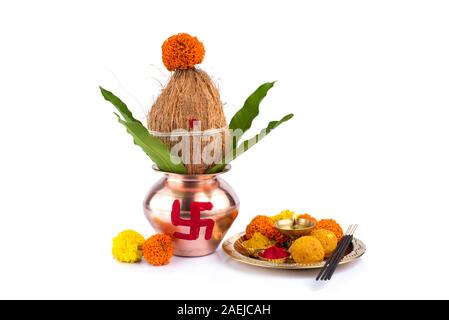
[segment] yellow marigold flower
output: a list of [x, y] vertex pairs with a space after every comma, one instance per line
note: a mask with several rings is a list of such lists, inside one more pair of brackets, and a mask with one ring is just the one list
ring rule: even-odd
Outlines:
[[114, 258], [120, 262], [131, 263], [137, 262], [141, 260], [142, 256], [142, 246], [145, 241], [145, 238], [137, 232], [132, 230], [125, 230], [117, 235], [113, 240], [112, 253]]
[[296, 214], [292, 211], [288, 210], [284, 210], [278, 214], [270, 217], [274, 223], [280, 220], [286, 219], [290, 219]]

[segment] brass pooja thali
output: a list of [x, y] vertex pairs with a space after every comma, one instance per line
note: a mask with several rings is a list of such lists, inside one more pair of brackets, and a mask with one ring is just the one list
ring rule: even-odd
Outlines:
[[[302, 264], [294, 262], [290, 257], [285, 263], [278, 263], [261, 260], [253, 257], [249, 254], [247, 250], [242, 244], [245, 239], [245, 233], [243, 232], [233, 236], [225, 241], [222, 246], [225, 253], [235, 260], [247, 264], [260, 267], [276, 269], [288, 269], [292, 270], [305, 269], [318, 269], [324, 267], [325, 261], [317, 263]], [[361, 240], [354, 238], [345, 255], [339, 264], [344, 264], [352, 262], [361, 257], [366, 252], [366, 246]]]

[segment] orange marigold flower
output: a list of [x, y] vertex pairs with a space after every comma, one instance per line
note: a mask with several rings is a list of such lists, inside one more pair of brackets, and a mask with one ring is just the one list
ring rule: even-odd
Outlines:
[[341, 227], [335, 220], [331, 219], [322, 219], [324, 220], [320, 220], [316, 225], [315, 229], [325, 229], [330, 231], [334, 233], [339, 241], [340, 241], [343, 236], [343, 231]]
[[274, 227], [274, 223], [270, 217], [261, 215], [257, 215], [259, 216], [254, 217], [250, 223], [246, 228], [246, 239], [250, 239], [254, 234], [254, 233], [259, 232], [268, 238], [277, 242], [282, 243], [289, 239], [281, 233]]
[[144, 243], [142, 247], [143, 255], [146, 261], [151, 264], [157, 266], [165, 265], [169, 263], [174, 251], [172, 243], [172, 239], [169, 235], [163, 234], [156, 234], [147, 239]]
[[309, 220], [314, 222], [317, 223], [317, 219], [313, 217], [306, 213], [302, 214], [301, 214], [296, 217], [296, 218], [300, 218]]
[[185, 69], [194, 68], [195, 65], [201, 63], [205, 54], [205, 50], [203, 44], [197, 38], [185, 33], [179, 33], [181, 34], [174, 35], [168, 38], [162, 45], [162, 59], [164, 64], [169, 71], [172, 71], [178, 69]]

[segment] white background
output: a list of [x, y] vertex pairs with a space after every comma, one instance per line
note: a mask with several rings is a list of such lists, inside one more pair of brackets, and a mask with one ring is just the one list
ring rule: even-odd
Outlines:
[[[448, 298], [449, 278], [442, 275], [448, 266], [449, 162], [448, 146], [449, 128], [449, 4], [445, 1], [167, 1], [18, 1], [0, 3], [0, 156], [0, 298], [282, 298], [305, 299], [328, 298]], [[151, 170], [151, 163], [116, 121], [112, 106], [102, 99], [97, 85], [110, 89], [126, 101], [138, 118], [143, 119], [169, 73], [162, 66], [159, 47], [169, 35], [186, 31], [202, 39], [207, 51], [202, 67], [218, 82], [228, 120], [248, 96], [262, 82], [279, 80], [262, 105], [262, 114], [252, 128], [259, 129], [269, 121], [294, 111], [295, 118], [274, 131], [266, 140], [237, 160], [225, 177], [241, 198], [241, 213], [228, 235], [242, 231], [255, 214], [274, 214], [286, 208], [320, 217], [334, 217], [345, 227], [352, 222], [361, 224], [357, 234], [369, 249], [361, 261], [339, 269], [330, 283], [314, 283], [315, 272], [276, 272], [233, 263], [221, 250], [205, 258], [176, 258], [166, 267], [118, 264], [111, 256], [111, 238], [120, 231], [131, 227], [147, 236], [153, 233], [140, 208], [145, 193], [160, 176]]]

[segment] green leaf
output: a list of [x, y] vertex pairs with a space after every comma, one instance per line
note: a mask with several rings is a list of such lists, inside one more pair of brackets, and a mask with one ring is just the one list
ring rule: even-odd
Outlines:
[[215, 173], [223, 171], [227, 164], [234, 160], [239, 156], [251, 148], [259, 142], [269, 134], [272, 130], [276, 128], [283, 123], [291, 119], [295, 115], [291, 114], [288, 114], [278, 121], [270, 121], [266, 128], [260, 131], [261, 132], [250, 139], [244, 141], [236, 148], [232, 150], [232, 153], [228, 154], [225, 158], [225, 163], [221, 164], [217, 164], [212, 167], [208, 170], [208, 173]]
[[120, 113], [127, 122], [136, 122], [141, 123], [141, 122], [134, 118], [131, 112], [128, 108], [125, 103], [111, 92], [101, 87], [100, 88], [101, 92], [105, 100], [106, 100], [112, 103]]
[[234, 130], [241, 130], [240, 134], [236, 136], [238, 142], [243, 134], [251, 127], [253, 121], [259, 114], [259, 106], [261, 102], [267, 94], [268, 91], [273, 87], [275, 82], [268, 82], [270, 83], [265, 83], [258, 87], [246, 100], [242, 108], [235, 114], [231, 120], [229, 125], [229, 129]]
[[112, 93], [100, 87], [103, 97], [114, 105], [123, 117], [123, 120], [117, 113], [113, 113], [118, 117], [119, 122], [126, 127], [128, 133], [132, 135], [134, 139], [134, 143], [140, 147], [147, 154], [160, 170], [168, 172], [181, 173], [186, 173], [187, 171], [180, 158], [175, 155], [171, 155], [167, 145], [166, 145], [158, 138], [151, 135], [147, 129], [142, 124], [142, 123], [134, 118], [131, 112], [121, 100]]
[[[187, 171], [179, 158], [171, 155], [167, 146], [158, 138], [151, 135], [145, 127], [138, 122], [127, 122], [121, 119], [119, 115], [115, 113], [120, 123], [125, 126], [128, 132], [133, 136], [135, 144], [142, 148], [142, 149], [152, 160], [160, 170], [167, 172], [182, 173], [186, 173]], [[177, 163], [172, 162], [171, 158], [174, 158]]]

